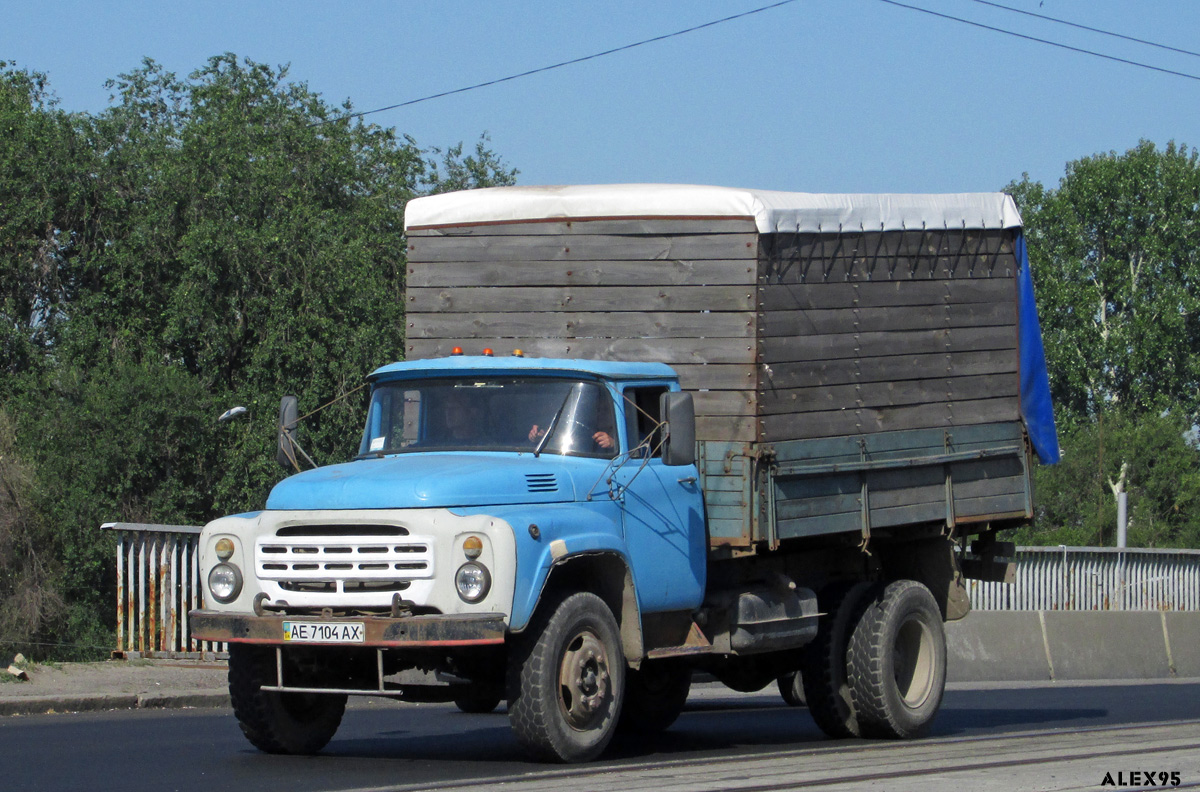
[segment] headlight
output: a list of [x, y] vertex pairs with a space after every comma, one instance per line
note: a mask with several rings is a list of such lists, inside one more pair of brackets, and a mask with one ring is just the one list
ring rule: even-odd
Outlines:
[[230, 564], [222, 563], [214, 566], [210, 571], [208, 577], [208, 586], [210, 591], [219, 602], [227, 603], [233, 601], [240, 594], [242, 587], [242, 576], [237, 567]]
[[459, 568], [455, 577], [455, 585], [460, 598], [469, 603], [479, 602], [487, 595], [491, 583], [489, 571], [481, 563], [469, 562]]

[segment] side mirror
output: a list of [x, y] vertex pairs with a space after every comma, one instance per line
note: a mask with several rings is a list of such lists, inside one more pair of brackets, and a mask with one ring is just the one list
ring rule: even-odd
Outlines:
[[695, 460], [695, 418], [692, 394], [683, 392], [666, 392], [660, 398], [660, 414], [667, 425], [662, 456], [664, 464], [670, 466], [681, 466], [693, 464]]
[[298, 398], [293, 395], [286, 395], [281, 400], [280, 407], [276, 461], [288, 471], [299, 471], [298, 456], [301, 452], [296, 441], [298, 433]]

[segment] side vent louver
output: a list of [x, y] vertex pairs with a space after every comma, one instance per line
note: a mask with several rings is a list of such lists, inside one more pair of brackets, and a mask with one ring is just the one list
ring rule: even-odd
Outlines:
[[527, 487], [529, 492], [556, 492], [558, 488], [557, 480], [555, 474], [542, 474], [526, 474]]

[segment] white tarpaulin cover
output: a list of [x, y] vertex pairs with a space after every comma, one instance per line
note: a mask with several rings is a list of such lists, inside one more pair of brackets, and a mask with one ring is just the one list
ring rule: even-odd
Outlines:
[[1002, 193], [929, 194], [818, 194], [686, 185], [622, 184], [616, 185], [538, 186], [499, 187], [449, 193], [414, 199], [406, 205], [405, 230], [456, 225], [566, 219], [641, 218], [753, 218], [760, 233], [867, 231], [946, 228], [992, 229], [1018, 227], [1022, 224], [1013, 199]]

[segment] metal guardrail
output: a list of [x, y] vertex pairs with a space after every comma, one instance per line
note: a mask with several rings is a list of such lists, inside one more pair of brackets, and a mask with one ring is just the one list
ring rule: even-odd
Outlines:
[[[1200, 550], [1114, 549], [1116, 548], [1060, 547], [1018, 547], [1015, 559], [1016, 584], [967, 580], [967, 588], [975, 610], [1071, 610], [1200, 611]], [[187, 613], [203, 605], [198, 564], [199, 527], [132, 523], [106, 523], [101, 528], [117, 532], [117, 653], [173, 657], [199, 656], [227, 651], [227, 644], [194, 640], [189, 633]]]
[[114, 522], [101, 525], [102, 529], [117, 532], [116, 566], [117, 572], [117, 653], [127, 655], [134, 653], [145, 656], [188, 657], [227, 651], [227, 644], [195, 640], [189, 633], [188, 611], [202, 606], [202, 590], [199, 579], [198, 550], [200, 526], [188, 526]]
[[974, 608], [980, 610], [1071, 610], [1200, 611], [1200, 550], [1172, 549], [1128, 549], [1059, 546], [1055, 547], [1018, 547], [1015, 560], [1016, 581], [1012, 584], [967, 580], [967, 588]]

